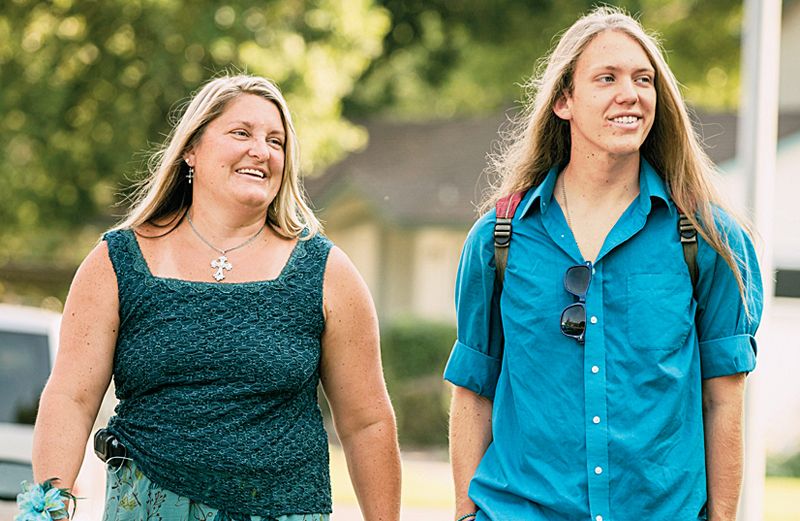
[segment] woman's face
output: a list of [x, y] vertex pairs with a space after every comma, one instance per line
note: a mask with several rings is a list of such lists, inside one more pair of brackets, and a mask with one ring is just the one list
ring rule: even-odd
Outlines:
[[253, 208], [266, 209], [275, 197], [281, 185], [284, 170], [286, 134], [279, 109], [273, 102], [255, 94], [244, 94], [229, 102], [221, 115], [207, 125], [199, 141], [185, 154], [184, 159], [195, 171], [193, 194], [194, 201], [213, 200], [224, 202], [233, 202]]

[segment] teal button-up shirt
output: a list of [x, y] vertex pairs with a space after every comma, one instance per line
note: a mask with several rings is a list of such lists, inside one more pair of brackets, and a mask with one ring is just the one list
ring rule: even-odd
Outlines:
[[559, 171], [554, 167], [542, 184], [527, 193], [516, 212], [502, 296], [494, 290], [493, 210], [476, 222], [464, 246], [456, 286], [458, 337], [445, 371], [445, 379], [493, 400], [493, 438], [470, 484], [469, 495], [479, 507], [478, 521], [573, 521], [688, 520], [705, 519], [706, 488], [701, 379], [752, 371], [755, 367], [755, 334], [762, 308], [762, 290], [756, 256], [751, 241], [731, 218], [719, 211], [718, 223], [742, 265], [750, 314], [742, 303], [734, 276], [725, 261], [699, 236], [697, 259], [700, 275], [694, 292], [677, 231], [678, 213], [659, 174], [643, 159], [640, 171], [640, 193], [611, 230], [594, 264], [586, 300], [587, 328], [584, 346], [560, 332], [560, 313], [577, 299], [564, 289], [563, 277], [567, 269], [584, 261], [552, 191]]

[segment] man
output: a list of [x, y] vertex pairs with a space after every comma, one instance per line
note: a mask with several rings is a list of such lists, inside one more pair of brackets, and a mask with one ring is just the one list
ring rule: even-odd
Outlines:
[[[494, 239], [496, 211], [489, 211], [473, 226], [462, 253], [456, 292], [458, 336], [444, 376], [454, 384], [450, 431], [452, 464], [456, 490], [456, 519], [484, 521], [735, 520], [742, 473], [742, 423], [744, 376], [755, 367], [755, 334], [762, 307], [760, 277], [752, 243], [744, 228], [725, 211], [710, 186], [711, 165], [695, 137], [676, 82], [657, 44], [635, 20], [613, 8], [601, 7], [580, 19], [561, 37], [540, 76], [531, 82], [535, 95], [510, 140], [492, 166], [502, 181], [484, 206], [506, 208], [511, 194], [524, 193], [516, 211], [510, 211], [512, 230], [504, 277], [497, 278]], [[696, 253], [685, 254], [677, 229], [681, 212], [698, 234]], [[689, 273], [695, 263], [699, 272], [695, 283]]]

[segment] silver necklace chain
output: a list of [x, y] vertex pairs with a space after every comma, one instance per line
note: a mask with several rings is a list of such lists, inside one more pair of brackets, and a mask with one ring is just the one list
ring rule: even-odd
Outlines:
[[565, 177], [563, 174], [561, 179], [562, 183], [561, 189], [562, 197], [564, 201], [564, 205], [565, 215], [569, 228], [572, 229], [572, 227], [570, 215], [568, 205], [567, 195], [565, 185]]
[[253, 241], [262, 233], [266, 226], [266, 221], [262, 226], [255, 234], [240, 244], [231, 248], [223, 249], [217, 247], [212, 244], [200, 234], [193, 223], [191, 217], [187, 212], [187, 219], [193, 231], [199, 239], [211, 248], [223, 255], [228, 254], [226, 253], [245, 247]]
[[199, 239], [205, 244], [214, 250], [220, 253], [219, 257], [211, 261], [210, 266], [216, 270], [212, 276], [218, 282], [225, 278], [224, 273], [225, 270], [229, 271], [233, 269], [233, 265], [228, 260], [226, 255], [230, 252], [244, 247], [252, 242], [262, 233], [266, 226], [266, 220], [255, 234], [240, 244], [230, 248], [225, 249], [219, 248], [215, 246], [202, 236], [193, 223], [190, 215], [187, 211], [187, 218], [192, 230]]

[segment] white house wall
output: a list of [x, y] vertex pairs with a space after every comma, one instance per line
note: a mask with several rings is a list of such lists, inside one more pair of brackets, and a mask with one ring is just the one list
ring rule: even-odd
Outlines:
[[382, 316], [395, 317], [399, 315], [415, 314], [412, 304], [413, 296], [419, 289], [410, 283], [415, 269], [416, 229], [394, 228], [386, 227], [384, 232], [382, 261], [384, 268], [380, 292], [376, 297], [379, 307], [379, 311]]
[[800, 59], [797, 55], [800, 51], [800, 2], [794, 2], [785, 6], [782, 15], [781, 53], [780, 62], [780, 110], [785, 111], [800, 111]]
[[340, 248], [346, 253], [363, 277], [373, 296], [377, 295], [380, 285], [380, 254], [378, 246], [380, 242], [380, 231], [378, 225], [372, 222], [367, 222], [343, 228], [329, 225], [326, 230], [327, 236]]
[[414, 293], [413, 300], [413, 310], [427, 319], [455, 321], [454, 298], [454, 290], [455, 278], [461, 250], [466, 236], [466, 231], [431, 227], [420, 230], [416, 235], [414, 261], [415, 268], [413, 282]]
[[[773, 253], [775, 268], [800, 270], [800, 208], [798, 204], [798, 194], [800, 194], [800, 134], [796, 134], [782, 140], [779, 144], [775, 180], [774, 237]], [[732, 162], [720, 166], [725, 173], [721, 180], [721, 189], [733, 202], [737, 209], [743, 208], [745, 199], [746, 180], [738, 163]]]
[[786, 269], [793, 269], [800, 270], [800, 207], [797, 202], [800, 194], [800, 133], [783, 141], [779, 147], [779, 152], [777, 160], [775, 221], [774, 235], [775, 241], [774, 258], [776, 267]]

